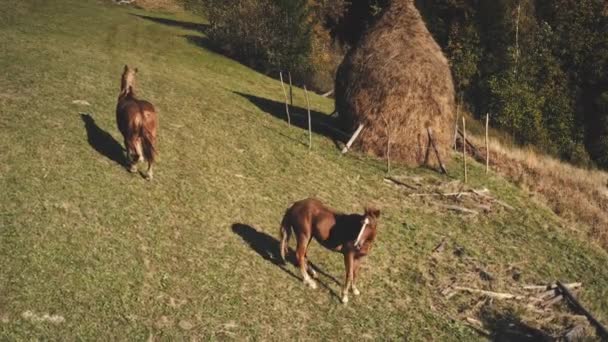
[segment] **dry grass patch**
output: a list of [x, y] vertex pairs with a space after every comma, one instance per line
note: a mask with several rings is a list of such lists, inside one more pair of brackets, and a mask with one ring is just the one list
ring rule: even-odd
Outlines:
[[[496, 139], [490, 138], [489, 146], [490, 150], [490, 163], [493, 170], [507, 177], [524, 189], [540, 195], [542, 200], [557, 214], [577, 226], [581, 223], [589, 227], [588, 234], [595, 241], [599, 242], [603, 248], [608, 249], [608, 190], [607, 185], [608, 173], [598, 170], [583, 169], [566, 163], [546, 155], [541, 154], [529, 148], [507, 147]], [[469, 140], [478, 148], [482, 155], [486, 154], [484, 139], [471, 135]]]

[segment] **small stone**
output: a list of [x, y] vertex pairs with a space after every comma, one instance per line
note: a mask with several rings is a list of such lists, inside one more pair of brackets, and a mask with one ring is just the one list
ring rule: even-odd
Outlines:
[[179, 326], [184, 330], [190, 330], [195, 326], [192, 323], [186, 320], [183, 320], [179, 322]]

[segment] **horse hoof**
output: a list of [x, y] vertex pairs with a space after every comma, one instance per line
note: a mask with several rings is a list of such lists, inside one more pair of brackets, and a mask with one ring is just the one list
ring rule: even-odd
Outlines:
[[317, 285], [314, 281], [310, 281], [306, 283], [308, 284], [307, 285], [312, 289], [317, 289]]
[[135, 173], [139, 170], [137, 170], [137, 166], [135, 165], [133, 165], [129, 167], [128, 170], [131, 173]]
[[352, 290], [354, 295], [357, 296], [358, 296], [362, 293], [356, 288], [353, 288]]
[[343, 296], [341, 299], [341, 300], [343, 304], [347, 304], [349, 299], [348, 298], [347, 296]]

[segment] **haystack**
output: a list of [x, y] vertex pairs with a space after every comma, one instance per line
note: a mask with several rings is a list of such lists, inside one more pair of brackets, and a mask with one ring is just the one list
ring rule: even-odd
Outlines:
[[[426, 27], [412, 0], [393, 0], [365, 35], [359, 44], [348, 53], [338, 70], [336, 81], [336, 106], [343, 129], [351, 132], [362, 123], [364, 128], [354, 146], [361, 150], [382, 157], [386, 156], [389, 136], [391, 141], [390, 158], [400, 160], [410, 165], [424, 164], [428, 143], [427, 127], [431, 127], [436, 144], [442, 158], [447, 159], [450, 145], [453, 138], [455, 119], [454, 87], [448, 61]], [[437, 164], [432, 153], [429, 162]]]

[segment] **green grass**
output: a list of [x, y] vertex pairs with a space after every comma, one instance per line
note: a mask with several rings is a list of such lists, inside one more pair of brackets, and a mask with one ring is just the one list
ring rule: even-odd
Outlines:
[[[205, 339], [340, 340], [366, 339], [469, 340], [479, 337], [456, 319], [456, 303], [443, 299], [434, 279], [458, 276], [467, 267], [456, 262], [443, 264], [431, 276], [429, 262], [433, 247], [445, 236], [450, 247], [462, 246], [470, 257], [498, 270], [513, 264], [523, 269], [521, 284], [559, 280], [584, 282], [581, 299], [604, 322], [608, 321], [608, 254], [585, 240], [584, 236], [566, 228], [551, 212], [496, 175], [486, 176], [476, 163], [471, 170], [472, 187], [488, 187], [494, 195], [516, 207], [515, 211], [501, 211], [473, 218], [443, 211], [384, 182], [384, 162], [360, 155], [341, 156], [329, 138], [314, 134], [312, 151], [307, 150], [307, 132], [273, 116], [241, 93], [268, 100], [274, 109], [283, 99], [280, 83], [190, 42], [202, 33], [177, 25], [170, 25], [132, 15], [165, 16], [112, 5], [109, 1], [58, 0], [50, 1], [3, 1], [0, 7], [0, 271], [0, 339], [80, 339], [125, 340], [201, 338]], [[383, 209], [379, 237], [358, 282], [363, 293], [344, 307], [336, 297], [341, 285], [321, 275], [322, 287], [315, 291], [303, 287], [293, 264], [282, 268], [272, 263], [280, 218], [290, 202], [314, 195], [340, 211], [361, 211], [363, 204], [372, 203]], [[122, 140], [116, 128], [114, 111], [122, 66], [127, 63], [139, 68], [137, 88], [139, 95], [157, 105], [160, 115], [159, 145], [160, 159], [151, 183], [121, 167], [89, 143], [89, 134], [108, 132], [118, 143]], [[344, 275], [341, 257], [312, 244], [309, 259], [341, 283]], [[452, 180], [425, 169], [396, 168], [394, 174], [423, 176], [426, 182]], [[331, 113], [332, 101], [314, 95], [310, 98], [315, 112]], [[27, 310], [38, 316], [57, 314], [65, 318], [63, 323], [38, 322], [23, 315]], [[88, 133], [80, 113], [89, 113], [96, 123]], [[184, 14], [170, 17], [177, 22], [193, 22], [201, 19]], [[457, 157], [450, 166], [453, 179], [460, 179]], [[303, 108], [305, 99], [299, 88], [295, 94], [295, 104]], [[115, 148], [117, 143], [102, 134], [97, 138]], [[74, 105], [72, 100], [87, 100], [91, 106]]]

